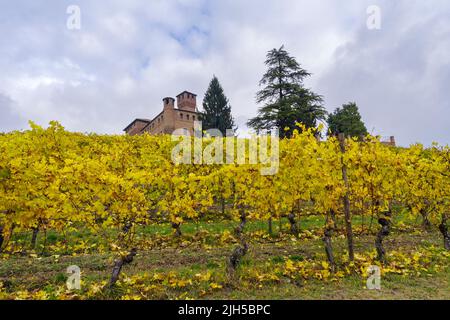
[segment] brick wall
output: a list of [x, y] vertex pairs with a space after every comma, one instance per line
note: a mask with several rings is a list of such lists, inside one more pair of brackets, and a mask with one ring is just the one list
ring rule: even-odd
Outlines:
[[131, 126], [126, 132], [131, 135], [137, 134], [141, 134], [144, 132], [151, 134], [172, 134], [175, 129], [185, 129], [189, 131], [191, 135], [193, 135], [194, 129], [194, 121], [198, 121], [199, 114], [196, 110], [196, 95], [185, 91], [177, 96], [177, 108], [175, 108], [175, 99], [168, 97], [163, 99], [163, 111], [152, 120], [143, 125], [139, 125], [135, 127]]

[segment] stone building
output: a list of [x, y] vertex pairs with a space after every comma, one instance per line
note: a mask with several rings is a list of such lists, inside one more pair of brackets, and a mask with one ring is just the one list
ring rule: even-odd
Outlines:
[[395, 148], [396, 144], [395, 138], [394, 136], [390, 136], [388, 137], [381, 137], [380, 141], [382, 142], [380, 143], [390, 146], [394, 146]]
[[177, 95], [177, 105], [175, 108], [175, 99], [170, 97], [163, 98], [163, 110], [155, 117], [152, 120], [139, 118], [130, 123], [124, 130], [128, 135], [138, 135], [146, 132], [150, 134], [172, 134], [175, 129], [183, 129], [193, 135], [194, 125], [194, 121], [198, 120], [199, 114], [196, 103], [196, 95], [187, 91], [185, 91]]

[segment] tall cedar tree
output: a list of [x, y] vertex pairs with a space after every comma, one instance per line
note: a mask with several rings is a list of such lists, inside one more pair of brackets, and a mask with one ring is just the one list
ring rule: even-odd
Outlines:
[[219, 129], [224, 137], [226, 134], [226, 130], [229, 129], [236, 131], [236, 126], [231, 113], [231, 107], [222, 87], [217, 77], [214, 75], [205, 94], [203, 101], [203, 111], [200, 117], [203, 130], [214, 129]]
[[337, 108], [333, 113], [329, 115], [327, 120], [330, 134], [333, 135], [337, 135], [341, 133], [351, 137], [359, 137], [367, 135], [368, 132], [364, 123], [361, 118], [358, 108], [355, 102], [349, 102], [351, 103], [344, 104], [341, 108]]
[[263, 87], [257, 94], [256, 99], [257, 103], [265, 103], [258, 111], [258, 115], [247, 122], [247, 125], [257, 131], [278, 128], [280, 131], [280, 137], [291, 137], [296, 122], [302, 122], [307, 128], [316, 127], [318, 121], [325, 120], [327, 114], [325, 109], [322, 105], [323, 100], [321, 96], [316, 94], [302, 85], [305, 78], [312, 75], [300, 67], [299, 63], [284, 50], [284, 46], [278, 49], [273, 49], [268, 52], [265, 63], [268, 69], [261, 80], [259, 85]]

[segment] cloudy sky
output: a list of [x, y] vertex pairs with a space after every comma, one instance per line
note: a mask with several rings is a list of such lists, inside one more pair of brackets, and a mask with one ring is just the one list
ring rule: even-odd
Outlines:
[[[405, 145], [419, 141], [426, 144], [436, 141], [446, 145], [450, 142], [450, 2], [446, 0], [345, 0], [275, 0], [271, 1], [253, 0], [132, 0], [124, 1], [0, 0], [0, 131], [27, 129], [29, 119], [45, 126], [50, 120], [59, 120], [68, 130], [104, 133], [120, 133], [127, 124], [137, 117], [151, 118], [161, 110], [163, 97], [176, 95], [186, 89], [199, 95], [199, 105], [213, 73], [219, 78], [232, 105], [234, 115], [241, 129], [245, 129], [244, 122], [256, 114], [255, 94], [265, 67], [263, 63], [268, 50], [283, 45], [312, 75], [305, 84], [324, 97], [326, 108], [331, 111], [349, 101], [356, 101], [370, 132], [384, 136], [394, 135], [400, 144]], [[381, 10], [381, 30], [372, 30], [367, 27], [369, 5], [377, 5]], [[67, 26], [69, 5], [77, 5], [81, 11], [81, 29], [70, 30]]]

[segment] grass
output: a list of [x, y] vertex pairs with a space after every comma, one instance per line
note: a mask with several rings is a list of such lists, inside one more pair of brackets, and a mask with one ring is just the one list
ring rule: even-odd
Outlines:
[[434, 275], [433, 277], [405, 278], [401, 276], [393, 276], [382, 280], [382, 285], [381, 290], [369, 290], [364, 288], [365, 279], [359, 276], [351, 276], [339, 282], [329, 282], [325, 283], [319, 280], [312, 280], [301, 286], [296, 285], [292, 283], [283, 283], [258, 289], [246, 290], [220, 291], [208, 297], [212, 299], [272, 299], [276, 300], [280, 299], [293, 300], [319, 300], [323, 299], [330, 300], [389, 300], [412, 299], [416, 300], [429, 299], [438, 299], [447, 300], [450, 298], [449, 289], [449, 278], [447, 269], [447, 274]]
[[[298, 281], [278, 271], [278, 281], [257, 281], [258, 274], [270, 274], [282, 269], [288, 260], [298, 263], [311, 261], [319, 263], [326, 260], [321, 238], [321, 231], [324, 221], [316, 216], [300, 219], [301, 230], [310, 230], [313, 235], [301, 234], [299, 240], [287, 234], [287, 220], [273, 221], [274, 234], [270, 237], [259, 236], [267, 234], [267, 221], [250, 221], [245, 229], [250, 239], [250, 249], [240, 265], [237, 284], [229, 286], [225, 278], [225, 266], [227, 258], [236, 244], [232, 241], [220, 242], [218, 237], [212, 237], [232, 230], [237, 223], [230, 221], [187, 223], [182, 226], [183, 237], [167, 246], [156, 247], [152, 249], [141, 248], [133, 263], [124, 267], [122, 279], [145, 277], [160, 273], [169, 280], [156, 283], [147, 279], [144, 285], [138, 288], [122, 283], [117, 291], [91, 296], [96, 299], [115, 299], [130, 295], [153, 299], [172, 299], [188, 297], [198, 299], [450, 299], [450, 269], [448, 261], [442, 261], [442, 256], [428, 263], [431, 267], [417, 275], [386, 274], [382, 279], [382, 290], [365, 290], [365, 279], [361, 274], [353, 273], [342, 278], [325, 281], [312, 278]], [[0, 282], [9, 299], [18, 291], [34, 292], [42, 290], [50, 293], [47, 297], [55, 297], [54, 292], [64, 287], [67, 277], [66, 268], [71, 265], [77, 265], [81, 268], [83, 285], [81, 296], [86, 295], [90, 285], [106, 282], [109, 278], [114, 256], [109, 252], [98, 252], [91, 250], [74, 255], [56, 254], [48, 250], [47, 255], [30, 256], [29, 252], [11, 255], [0, 260]], [[442, 247], [441, 235], [436, 231], [422, 233], [419, 228], [412, 232], [403, 232], [400, 227], [385, 240], [386, 251], [398, 251], [412, 254], [418, 250], [433, 250]], [[148, 226], [137, 231], [141, 237], [147, 239], [158, 237], [172, 239], [172, 230], [169, 224]], [[89, 243], [100, 243], [106, 240], [85, 230], [77, 230], [66, 236], [72, 246], [82, 241]], [[374, 234], [369, 232], [355, 238], [355, 249], [357, 253], [373, 252]], [[334, 253], [339, 261], [346, 255], [346, 238], [337, 235], [333, 240]], [[170, 277], [187, 280], [209, 272], [213, 277], [207, 282], [198, 281], [186, 286], [172, 282]], [[47, 245], [51, 246], [65, 239], [61, 235], [50, 231], [47, 235]], [[25, 247], [30, 235], [20, 233], [15, 240]], [[197, 241], [195, 236], [199, 231], [211, 236], [210, 241]], [[362, 221], [355, 217], [354, 223], [355, 228], [361, 227]], [[213, 281], [221, 284], [216, 288], [211, 289], [210, 285]], [[39, 234], [38, 247], [43, 243], [43, 235]], [[186, 246], [182, 245], [185, 240], [190, 243]], [[435, 270], [432, 265], [442, 266]], [[412, 223], [405, 218], [403, 222]]]

